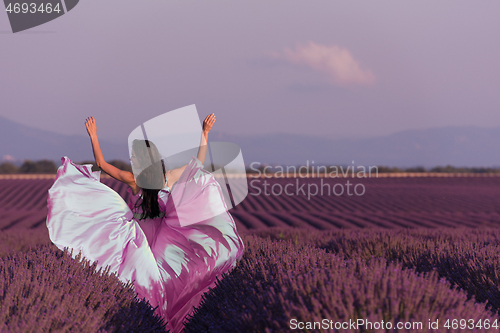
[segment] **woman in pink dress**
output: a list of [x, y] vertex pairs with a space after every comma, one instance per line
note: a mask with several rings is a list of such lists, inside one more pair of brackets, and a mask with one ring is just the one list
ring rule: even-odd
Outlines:
[[220, 186], [211, 173], [202, 168], [206, 154], [208, 134], [216, 119], [212, 113], [204, 120], [201, 141], [197, 157], [193, 157], [188, 164], [174, 170], [166, 170], [157, 148], [150, 140], [134, 140], [131, 161], [135, 171], [142, 165], [151, 165], [135, 177], [132, 173], [118, 169], [105, 161], [98, 142], [95, 119], [91, 117], [86, 120], [86, 127], [91, 140], [96, 163], [98, 167], [112, 177], [128, 185], [132, 200], [128, 204], [113, 190], [100, 182], [100, 171], [92, 172], [91, 165], [77, 165], [66, 157], [62, 158], [63, 163], [49, 192], [47, 225], [52, 242], [61, 249], [71, 248], [75, 257], [80, 251], [85, 258], [98, 262], [99, 268], [108, 266], [123, 282], [132, 281], [139, 298], [145, 298], [167, 322], [167, 328], [174, 332], [181, 332], [185, 318], [200, 303], [202, 294], [215, 285], [216, 277], [231, 270], [242, 256], [244, 247], [232, 217], [228, 211]]

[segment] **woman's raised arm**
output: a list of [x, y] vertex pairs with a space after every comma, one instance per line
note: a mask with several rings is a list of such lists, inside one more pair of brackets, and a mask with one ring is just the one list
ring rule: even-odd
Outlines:
[[[198, 160], [203, 164], [205, 160], [207, 150], [208, 134], [212, 127], [216, 119], [213, 113], [206, 117], [203, 124], [203, 128], [201, 138], [200, 145], [197, 156]], [[185, 168], [186, 168], [187, 164], [186, 165], [172, 170], [168, 172], [167, 176], [168, 186], [171, 187], [176, 182], [177, 182]]]
[[204, 121], [203, 125], [203, 129], [201, 137], [200, 147], [199, 148], [197, 157], [203, 165], [205, 159], [207, 150], [208, 134], [212, 127], [216, 119], [214, 114], [212, 113], [212, 114], [207, 116]]
[[99, 168], [106, 173], [112, 177], [120, 181], [125, 183], [131, 187], [134, 193], [138, 192], [137, 191], [137, 186], [135, 182], [135, 179], [132, 173], [127, 171], [121, 170], [106, 162], [103, 156], [99, 143], [97, 135], [96, 123], [93, 117], [87, 118], [85, 123], [91, 142], [96, 163]]

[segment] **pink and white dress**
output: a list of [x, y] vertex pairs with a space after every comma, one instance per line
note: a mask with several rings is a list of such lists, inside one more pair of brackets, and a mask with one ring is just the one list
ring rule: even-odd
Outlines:
[[[133, 211], [135, 203], [140, 199], [140, 193], [131, 196], [131, 201], [127, 204], [118, 193], [100, 182], [100, 172], [91, 172], [91, 165], [77, 165], [65, 156], [53, 185], [49, 190], [47, 225], [52, 242], [61, 249], [72, 248], [74, 257], [81, 251], [85, 258], [98, 262], [99, 267], [110, 266], [111, 272], [116, 272], [123, 282], [132, 281], [139, 298], [145, 298], [168, 323], [167, 328], [174, 332], [182, 331], [184, 318], [200, 303], [202, 294], [215, 285], [216, 277], [231, 270], [243, 254], [244, 245], [237, 232], [234, 220], [229, 213], [219, 184], [197, 158], [193, 157], [172, 189], [166, 186], [158, 193], [160, 208], [165, 214], [162, 218], [138, 220], [138, 212]], [[210, 217], [190, 225], [179, 223], [178, 211], [183, 211], [183, 219], [190, 211], [197, 222], [200, 216]], [[172, 200], [171, 193], [180, 199]], [[225, 212], [217, 215], [212, 213], [221, 211]]]

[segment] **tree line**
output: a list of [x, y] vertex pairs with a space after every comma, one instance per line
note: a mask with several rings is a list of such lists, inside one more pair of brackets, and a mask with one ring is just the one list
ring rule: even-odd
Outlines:
[[378, 169], [379, 173], [398, 173], [402, 172], [421, 173], [431, 172], [434, 173], [500, 173], [500, 168], [486, 167], [457, 167], [448, 165], [446, 166], [438, 166], [431, 168], [426, 168], [422, 166], [413, 167], [409, 168], [399, 168], [395, 167], [379, 166]]
[[[9, 162], [4, 162], [0, 164], [0, 174], [53, 174], [57, 173], [58, 166], [51, 160], [44, 159], [38, 161], [26, 160], [19, 166], [13, 163]], [[123, 170], [132, 171], [130, 164], [127, 163], [120, 160], [113, 160], [108, 163], [118, 168]], [[75, 163], [80, 165], [87, 164], [92, 164], [92, 171], [98, 171], [99, 169], [94, 161], [84, 161]]]
[[[490, 167], [457, 167], [450, 165], [440, 166], [429, 168], [421, 166], [411, 167], [406, 168], [383, 166], [375, 166], [369, 168], [377, 168], [378, 173], [430, 173], [428, 172], [437, 173], [500, 173], [500, 168]], [[278, 167], [264, 164], [256, 168], [247, 168], [246, 172], [250, 174], [263, 173], [267, 170], [268, 173], [276, 172], [275, 168]], [[309, 172], [310, 173], [318, 173], [318, 169], [317, 166], [302, 166], [294, 166], [295, 170], [292, 167], [292, 171], [301, 169], [303, 173]], [[337, 166], [326, 166], [321, 168], [320, 173], [329, 173], [334, 172], [342, 167], [346, 170], [344, 166]], [[355, 173], [357, 170], [355, 167]]]
[[[500, 168], [484, 167], [456, 167], [449, 165], [445, 166], [438, 166], [431, 168], [426, 168], [422, 166], [407, 168], [403, 168], [383, 166], [378, 166], [378, 173], [423, 172], [452, 173], [500, 173]], [[4, 162], [0, 164], [0, 174], [56, 174], [58, 167], [54, 161], [45, 159], [37, 161], [26, 160], [19, 166], [10, 162]], [[132, 172], [130, 164], [121, 160], [113, 160], [108, 163], [120, 169]], [[99, 169], [94, 161], [84, 161], [76, 163], [81, 165], [86, 164], [93, 164], [92, 171], [98, 171]], [[266, 165], [261, 165], [257, 168], [247, 168], [246, 173], [255, 173], [257, 169], [262, 172], [263, 172]], [[334, 166], [328, 166], [326, 172], [331, 172], [333, 167]], [[312, 167], [307, 167], [308, 171], [317, 172], [317, 169], [312, 170]]]

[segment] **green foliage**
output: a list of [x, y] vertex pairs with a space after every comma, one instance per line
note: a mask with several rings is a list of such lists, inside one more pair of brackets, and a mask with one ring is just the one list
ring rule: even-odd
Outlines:
[[[4, 162], [0, 164], [0, 174], [55, 174], [57, 171], [57, 166], [53, 161], [49, 160], [43, 160], [37, 161], [25, 160], [22, 165], [18, 168], [15, 164], [8, 162]], [[119, 160], [113, 160], [108, 163], [122, 170], [133, 172], [129, 163]], [[88, 164], [92, 164], [92, 171], [99, 171], [99, 169], [94, 161], [85, 161], [76, 163], [81, 165]]]
[[25, 160], [23, 164], [21, 166], [18, 171], [18, 173], [33, 174], [47, 174], [56, 173], [57, 171], [57, 167], [53, 161], [49, 160], [42, 160], [34, 162], [34, 161], [29, 160]]
[[412, 172], [422, 172], [445, 173], [500, 173], [500, 169], [496, 168], [476, 167], [456, 167], [449, 165], [443, 166], [438, 166], [428, 169], [422, 166], [418, 166], [404, 169], [404, 168], [391, 167], [383, 166], [379, 166], [378, 169], [380, 173], [389, 173]]
[[9, 162], [4, 162], [0, 164], [0, 174], [13, 174], [17, 173], [19, 168], [14, 164]]
[[420, 173], [426, 172], [428, 171], [424, 168], [426, 167], [420, 166], [415, 166], [417, 167], [408, 168], [403, 171], [407, 172]]
[[404, 172], [404, 170], [396, 167], [380, 166], [378, 166], [378, 169], [379, 173], [397, 173]]
[[[377, 168], [379, 173], [401, 173], [405, 172], [418, 173], [430, 172], [439, 173], [500, 173], [500, 168], [482, 167], [457, 167], [449, 165], [443, 166], [438, 166], [431, 168], [426, 168], [423, 166], [419, 166], [404, 168], [385, 166], [377, 166]], [[304, 175], [306, 172], [313, 173], [321, 172], [322, 173], [340, 172], [341, 166], [329, 165], [321, 165], [321, 169], [319, 171], [317, 165], [307, 167], [307, 166], [268, 166], [264, 164], [259, 166], [258, 168], [253, 168], [248, 167], [245, 171], [249, 174], [254, 174], [259, 172], [264, 173], [264, 168], [267, 167], [266, 174], [270, 175], [274, 173], [283, 170], [286, 174], [287, 167], [289, 168], [290, 173], [298, 173], [299, 168]], [[348, 166], [342, 166], [342, 167], [346, 171]]]
[[475, 167], [471, 168], [461, 167], [456, 167], [449, 165], [448, 165], [444, 167], [438, 166], [431, 169], [430, 168], [430, 172], [456, 173], [499, 173], [500, 169], [495, 168]]

